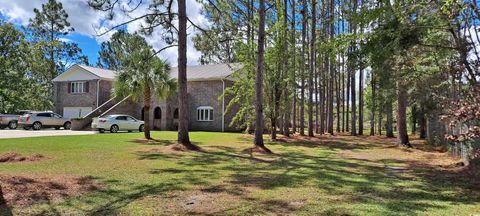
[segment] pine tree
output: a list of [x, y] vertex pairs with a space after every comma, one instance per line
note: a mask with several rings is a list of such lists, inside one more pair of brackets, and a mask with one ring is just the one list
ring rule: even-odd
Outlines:
[[63, 4], [54, 0], [49, 0], [46, 4], [42, 4], [42, 9], [40, 10], [36, 8], [34, 9], [35, 17], [30, 20], [29, 28], [32, 30], [34, 35], [40, 39], [48, 42], [48, 51], [50, 62], [49, 61], [50, 80], [56, 77], [59, 73], [57, 63], [58, 65], [56, 54], [60, 55], [58, 52], [60, 43], [59, 36], [66, 35], [75, 30], [70, 26], [70, 23], [68, 21], [68, 16], [67, 12], [63, 8]]
[[308, 119], [308, 136], [314, 137], [313, 111], [313, 103], [314, 85], [313, 78], [314, 80], [315, 66], [315, 47], [316, 33], [315, 35], [316, 27], [316, 1], [312, 0], [310, 6], [312, 9], [312, 14], [311, 29], [310, 50], [310, 59], [309, 67], [310, 65], [309, 76], [309, 81], [308, 79], [309, 85], [309, 93], [308, 110], [309, 114]]
[[256, 113], [255, 124], [255, 135], [254, 144], [256, 148], [262, 149], [268, 152], [272, 152], [265, 147], [263, 137], [264, 126], [263, 105], [263, 82], [264, 60], [265, 38], [265, 0], [259, 0], [259, 24], [257, 50], [257, 57], [255, 85], [255, 109]]

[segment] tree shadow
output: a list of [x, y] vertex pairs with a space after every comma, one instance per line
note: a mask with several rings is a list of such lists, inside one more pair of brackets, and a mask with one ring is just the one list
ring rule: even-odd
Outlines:
[[152, 139], [148, 140], [143, 138], [137, 138], [139, 139], [134, 139], [129, 142], [136, 143], [144, 145], [158, 145], [165, 146], [174, 144], [177, 143], [172, 140], [166, 140]]
[[[370, 214], [389, 215], [415, 215], [427, 212], [433, 208], [442, 210], [448, 208], [444, 203], [478, 204], [480, 199], [480, 188], [467, 178], [461, 179], [456, 174], [406, 160], [393, 158], [374, 160], [358, 158], [336, 158], [337, 151], [357, 149], [362, 150], [381, 146], [383, 148], [389, 147], [392, 143], [380, 141], [372, 145], [360, 144], [354, 142], [342, 143], [340, 136], [338, 141], [330, 140], [322, 142], [318, 141], [293, 141], [285, 140], [267, 143], [280, 153], [274, 156], [254, 156], [240, 152], [243, 146], [234, 145], [219, 145], [205, 146], [202, 151], [173, 154], [168, 152], [151, 150], [133, 152], [139, 160], [155, 160], [173, 162], [180, 166], [148, 168], [145, 174], [155, 176], [168, 176], [170, 180], [148, 184], [139, 184], [111, 179], [101, 181], [108, 186], [116, 186], [94, 192], [84, 199], [73, 201], [67, 201], [67, 205], [86, 215], [113, 215], [122, 214], [121, 209], [133, 202], [140, 200], [148, 196], [159, 196], [163, 199], [169, 199], [176, 192], [181, 193], [194, 188], [200, 192], [212, 195], [225, 193], [236, 198], [240, 202], [249, 204], [253, 208], [245, 210], [245, 205], [233, 206], [209, 214], [215, 215], [223, 214], [227, 211], [249, 214], [274, 214], [278, 215], [299, 214], [308, 207], [315, 205], [289, 196], [292, 191], [312, 188], [312, 194], [305, 195], [313, 199], [320, 197], [334, 204], [306, 214], [325, 215], [351, 215], [353, 210], [343, 205], [362, 205], [379, 207], [372, 213], [370, 208], [360, 208], [356, 214], [366, 215]], [[274, 196], [254, 196], [251, 191], [277, 191]], [[77, 202], [81, 202], [94, 208], [81, 210]], [[402, 164], [402, 169], [393, 167], [388, 164]], [[202, 212], [185, 212], [192, 215]], [[309, 149], [294, 149], [299, 146]], [[183, 211], [180, 209], [175, 209], [176, 213]], [[337, 201], [333, 197], [340, 197]]]
[[[424, 166], [421, 173], [419, 169], [407, 168], [412, 170], [386, 166], [389, 164], [404, 164], [408, 166], [412, 161], [392, 159], [373, 160], [353, 159], [344, 160], [335, 158], [330, 155], [318, 156], [303, 153], [299, 151], [281, 153], [280, 157], [268, 163], [261, 163], [256, 165], [234, 163], [240, 157], [238, 152], [234, 153], [235, 149], [222, 147], [223, 153], [212, 153], [206, 160], [204, 155], [194, 155], [192, 160], [181, 161], [184, 166], [215, 166], [218, 172], [225, 171], [230, 173], [228, 183], [240, 187], [252, 187], [261, 190], [273, 190], [277, 188], [300, 188], [312, 182], [325, 193], [333, 196], [341, 194], [347, 198], [343, 202], [349, 203], [375, 205], [380, 206], [386, 210], [386, 214], [398, 214], [399, 212], [410, 215], [414, 215], [434, 208], [441, 209], [446, 207], [437, 201], [452, 203], [475, 204], [479, 202], [480, 190], [476, 187], [472, 194], [472, 181], [456, 181], [459, 176], [451, 177], [454, 179], [437, 178], [444, 174], [434, 174], [439, 171]], [[331, 144], [327, 143], [328, 148], [344, 150], [342, 143]], [[269, 145], [289, 146], [294, 144], [283, 142], [276, 142]], [[344, 191], [345, 188], [351, 188], [355, 193], [351, 194]], [[204, 163], [198, 164], [196, 157], [201, 157]], [[422, 173], [427, 172], [437, 177], [433, 178]], [[323, 144], [311, 144], [305, 143], [305, 145], [318, 146]], [[415, 181], [409, 186], [408, 181]], [[282, 214], [280, 210], [276, 213]]]

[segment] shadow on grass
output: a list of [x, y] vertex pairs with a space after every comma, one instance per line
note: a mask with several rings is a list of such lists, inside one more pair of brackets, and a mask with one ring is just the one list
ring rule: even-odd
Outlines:
[[177, 143], [173, 140], [163, 140], [155, 139], [147, 140], [143, 138], [138, 138], [130, 141], [131, 142], [146, 145], [158, 145], [165, 146], [173, 144]]
[[[250, 191], [272, 191], [288, 188], [289, 190], [311, 188], [312, 194], [308, 195], [311, 199], [325, 199], [336, 204], [324, 207], [313, 214], [320, 215], [350, 215], [353, 207], [344, 206], [367, 205], [379, 207], [374, 209], [357, 207], [356, 214], [405, 215], [417, 215], [433, 209], [444, 209], [448, 207], [445, 203], [479, 204], [480, 189], [472, 186], [472, 182], [467, 179], [459, 181], [456, 177], [428, 167], [417, 169], [413, 166], [425, 166], [411, 164], [410, 171], [388, 168], [386, 164], [402, 164], [409, 165], [409, 161], [394, 159], [395, 158], [375, 161], [350, 158], [335, 158], [331, 155], [338, 150], [363, 149], [391, 145], [381, 139], [370, 145], [356, 143], [357, 139], [339, 138], [339, 140], [317, 141], [302, 140], [298, 142], [287, 140], [267, 144], [274, 147], [282, 147], [283, 151], [278, 156], [265, 158], [242, 154], [238, 148], [228, 146], [209, 146], [208, 150], [183, 154], [172, 154], [152, 151], [136, 152], [139, 160], [157, 160], [173, 162], [181, 166], [173, 168], [151, 168], [146, 173], [150, 175], [168, 175], [173, 177], [169, 181], [150, 184], [129, 185], [125, 182], [105, 182], [105, 184], [122, 184], [126, 189], [110, 189], [95, 192], [92, 196], [101, 197], [104, 203], [88, 203], [95, 208], [80, 210], [87, 215], [110, 215], [121, 214], [120, 209], [131, 203], [148, 196], [168, 196], [171, 192], [184, 191], [190, 188], [201, 187], [200, 192], [212, 194], [227, 193], [250, 205], [251, 209], [246, 210], [244, 205], [230, 207], [228, 211], [250, 214], [294, 214], [308, 206], [314, 209], [315, 205], [296, 200], [289, 200], [287, 192], [278, 192], [277, 196], [263, 197], [251, 196]], [[307, 151], [295, 149], [298, 146], [313, 148]], [[224, 210], [217, 212], [209, 212], [209, 214], [223, 214]], [[331, 197], [341, 197], [336, 200]], [[182, 209], [175, 209], [181, 213]]]

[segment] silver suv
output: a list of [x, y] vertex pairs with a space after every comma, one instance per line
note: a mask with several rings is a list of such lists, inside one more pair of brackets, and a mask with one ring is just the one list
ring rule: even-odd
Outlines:
[[70, 119], [64, 118], [61, 116], [55, 113], [51, 112], [30, 112], [18, 118], [18, 125], [23, 127], [26, 130], [30, 130], [28, 129], [33, 128], [33, 130], [39, 130], [42, 128], [54, 128], [58, 130], [62, 127], [67, 130], [71, 129], [71, 124]]

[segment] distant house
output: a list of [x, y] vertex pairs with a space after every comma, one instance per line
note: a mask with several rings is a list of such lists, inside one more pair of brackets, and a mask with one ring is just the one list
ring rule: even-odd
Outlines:
[[[92, 118], [112, 114], [129, 114], [139, 119], [143, 119], [143, 102], [132, 102], [128, 97], [117, 101], [111, 97], [113, 82], [116, 75], [115, 71], [81, 65], [74, 65], [54, 79], [55, 87], [54, 103], [56, 112], [70, 118], [83, 118], [86, 126], [90, 123]], [[226, 88], [233, 85], [232, 73], [238, 68], [238, 64], [217, 64], [212, 65], [189, 66], [187, 69], [189, 126], [189, 130], [214, 131], [232, 131], [236, 129], [228, 126], [235, 112], [225, 113], [225, 108], [228, 103], [229, 99], [222, 96]], [[178, 103], [176, 94], [160, 101], [155, 98], [151, 105], [151, 127], [158, 130], [176, 130], [178, 126]], [[177, 68], [172, 68], [170, 74], [172, 78], [176, 79], [178, 73]]]

